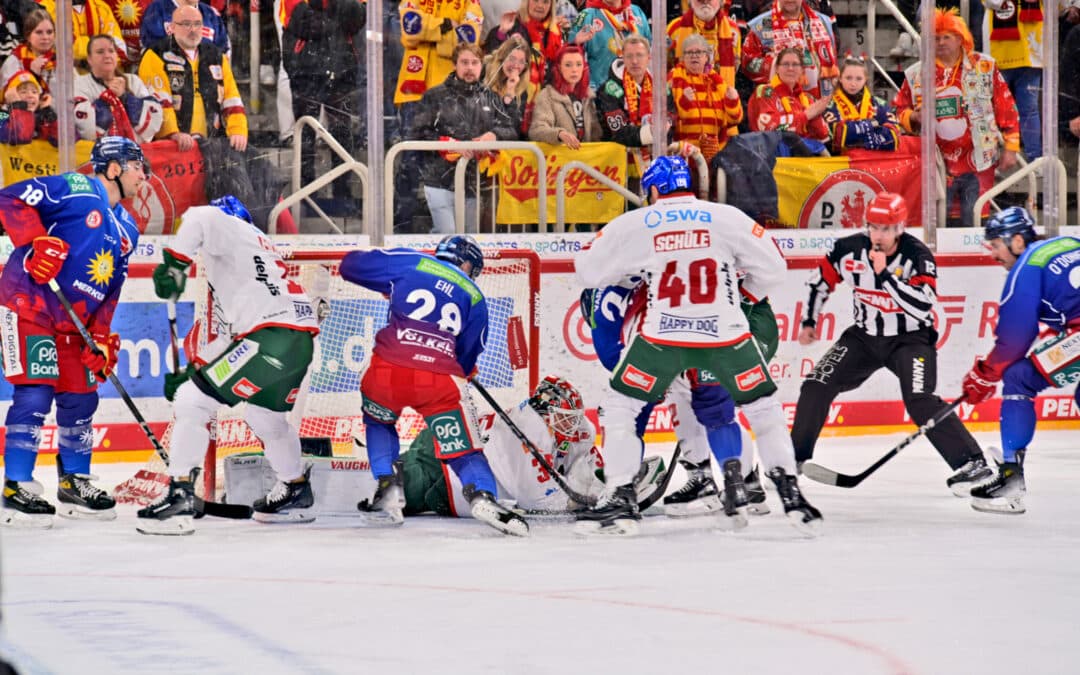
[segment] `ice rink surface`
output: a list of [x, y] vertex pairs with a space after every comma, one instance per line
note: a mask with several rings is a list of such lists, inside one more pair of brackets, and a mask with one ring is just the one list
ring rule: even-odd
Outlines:
[[[24, 673], [348, 673], [665, 674], [670, 673], [1039, 674], [1080, 672], [1080, 432], [1039, 432], [1027, 461], [1027, 515], [1003, 516], [978, 513], [944, 488], [947, 467], [924, 440], [912, 445], [856, 489], [844, 490], [802, 480], [806, 495], [825, 515], [826, 534], [817, 540], [804, 539], [786, 522], [775, 491], [768, 492], [772, 515], [754, 518], [740, 534], [719, 532], [709, 517], [680, 521], [648, 516], [637, 539], [582, 539], [566, 523], [534, 521], [530, 539], [509, 539], [475, 521], [420, 517], [395, 530], [357, 529], [350, 520], [322, 519], [309, 525], [272, 526], [205, 518], [191, 537], [147, 537], [134, 532], [134, 510], [123, 509], [117, 521], [99, 524], [58, 519], [52, 531], [2, 531], [4, 655]], [[904, 436], [895, 435], [822, 440], [814, 460], [844, 472], [860, 472]], [[132, 465], [101, 465], [103, 483], [114, 484], [132, 474]], [[977, 434], [984, 447], [996, 443], [996, 434]], [[40, 467], [37, 476], [46, 483], [52, 468]]]

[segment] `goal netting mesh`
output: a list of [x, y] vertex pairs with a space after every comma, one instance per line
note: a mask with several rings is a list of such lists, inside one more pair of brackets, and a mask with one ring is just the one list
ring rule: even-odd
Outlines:
[[[289, 420], [299, 431], [305, 451], [336, 456], [354, 455], [354, 438], [364, 440], [359, 382], [372, 354], [375, 333], [387, 323], [388, 301], [383, 296], [342, 279], [337, 268], [346, 251], [282, 250], [287, 269], [286, 278], [303, 286], [320, 316], [320, 333], [316, 339], [313, 359]], [[512, 407], [528, 396], [537, 381], [539, 328], [536, 301], [539, 290], [539, 258], [532, 251], [484, 250], [485, 265], [477, 281], [488, 303], [489, 319], [486, 347], [478, 362], [479, 380], [503, 407]], [[223, 405], [211, 423], [211, 437], [199, 492], [212, 500], [220, 487], [222, 459], [231, 454], [261, 450], [261, 445], [243, 419], [246, 403], [230, 408]], [[194, 333], [185, 341], [189, 353], [226, 330], [211, 288], [197, 268], [192, 283], [196, 300]], [[129, 503], [149, 503], [168, 482], [165, 464], [155, 455], [136, 475], [116, 488], [117, 499]], [[398, 429], [404, 447], [424, 428], [423, 418], [408, 409], [399, 420]], [[166, 449], [170, 448], [172, 423], [161, 440]]]

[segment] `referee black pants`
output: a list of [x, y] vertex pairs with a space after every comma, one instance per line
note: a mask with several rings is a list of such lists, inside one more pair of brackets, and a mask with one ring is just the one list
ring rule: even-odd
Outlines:
[[[936, 331], [928, 328], [897, 336], [880, 337], [869, 335], [855, 325], [847, 329], [818, 363], [802, 384], [792, 431], [792, 438], [797, 461], [802, 462], [812, 458], [815, 445], [828, 414], [832, 402], [838, 394], [855, 389], [880, 368], [885, 367], [899, 379], [904, 406], [919, 427], [947, 406], [936, 394]], [[955, 470], [975, 456], [981, 456], [981, 449], [956, 415], [951, 414], [926, 435], [949, 466]]]

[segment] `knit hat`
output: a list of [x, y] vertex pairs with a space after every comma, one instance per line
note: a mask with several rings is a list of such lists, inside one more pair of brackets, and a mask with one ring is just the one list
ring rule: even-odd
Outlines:
[[23, 84], [29, 83], [34, 85], [38, 89], [39, 93], [43, 90], [36, 77], [29, 70], [19, 70], [5, 83], [4, 90], [5, 97], [8, 92], [17, 90], [17, 88]]
[[974, 51], [974, 43], [972, 35], [968, 26], [955, 8], [944, 10], [939, 8], [934, 10], [935, 19], [934, 24], [934, 30], [935, 34], [951, 33], [960, 36], [965, 54]]

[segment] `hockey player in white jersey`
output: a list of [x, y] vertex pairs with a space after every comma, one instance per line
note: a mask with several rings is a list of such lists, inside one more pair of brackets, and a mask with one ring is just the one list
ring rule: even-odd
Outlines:
[[202, 207], [192, 207], [185, 212], [178, 235], [164, 251], [164, 262], [155, 269], [153, 279], [157, 296], [175, 302], [185, 287], [188, 269], [197, 256], [220, 307], [219, 337], [203, 347], [184, 372], [166, 375], [165, 398], [174, 401], [174, 420], [169, 471], [171, 484], [160, 500], [138, 511], [138, 530], [146, 534], [192, 534], [194, 483], [209, 440], [207, 424], [219, 406], [248, 402], [244, 418], [263, 444], [265, 453], [280, 481], [254, 505], [254, 519], [264, 522], [309, 522], [315, 518], [308, 511], [315, 501], [302, 462], [298, 432], [287, 420], [312, 357], [318, 328], [314, 308], [300, 285], [284, 278], [284, 264], [275, 251], [272, 242], [255, 227], [245, 206], [230, 194]]
[[[784, 462], [768, 471], [792, 523], [810, 535], [818, 530], [822, 515], [804, 499], [797, 484], [794, 454], [776, 389], [740, 306], [739, 270], [745, 273], [741, 293], [753, 302], [769, 295], [786, 277], [786, 264], [767, 231], [734, 207], [698, 200], [691, 193], [690, 172], [682, 157], [658, 157], [642, 177], [642, 187], [649, 191], [651, 206], [621, 215], [606, 226], [588, 248], [575, 258], [576, 278], [584, 288], [601, 288], [638, 276], [644, 280], [631, 301], [626, 324], [627, 345], [614, 372], [601, 405], [607, 487], [597, 506], [581, 514], [582, 531], [633, 535], [641, 516], [633, 496], [632, 480], [641, 462], [641, 446], [635, 434], [635, 419], [645, 404], [659, 399], [679, 373], [696, 367], [712, 372], [751, 419], [757, 418], [758, 445], [773, 446], [783, 452]], [[725, 493], [746, 496], [738, 450], [722, 461]]]
[[[533, 396], [506, 412], [512, 421], [576, 493], [598, 498], [604, 487], [602, 457], [595, 446], [596, 434], [592, 424], [586, 419], [583, 400], [576, 388], [564, 378], [548, 375], [538, 386]], [[512, 502], [517, 509], [531, 513], [562, 513], [586, 507], [572, 500], [526, 448], [504, 419], [496, 418], [484, 444], [484, 453], [497, 481], [500, 500]], [[423, 432], [401, 457], [407, 516], [427, 512], [451, 516], [469, 514], [469, 507], [460, 482], [452, 472], [445, 472], [436, 457], [431, 432]], [[634, 482], [639, 501], [654, 495], [664, 471], [663, 461], [656, 456], [646, 458]]]

